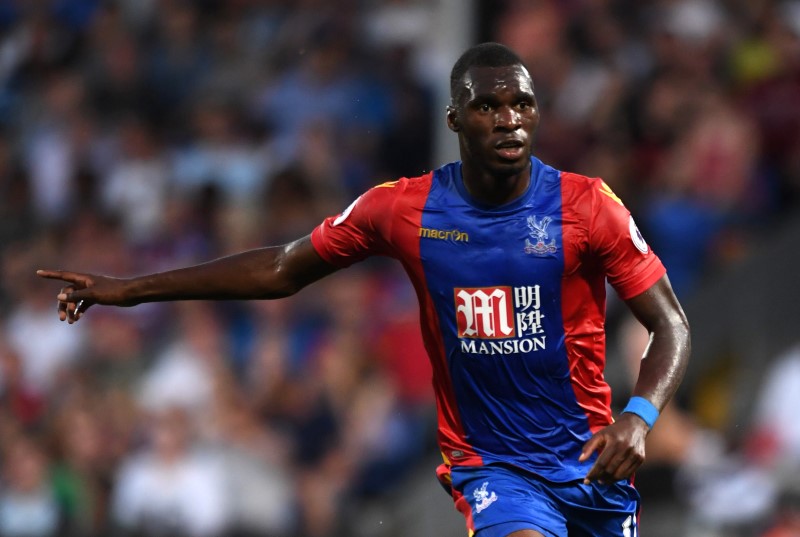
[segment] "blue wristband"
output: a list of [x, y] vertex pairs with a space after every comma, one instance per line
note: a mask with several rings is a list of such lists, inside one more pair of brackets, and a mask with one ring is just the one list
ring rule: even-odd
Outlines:
[[635, 396], [629, 400], [627, 405], [622, 412], [625, 413], [632, 413], [643, 419], [649, 428], [652, 428], [659, 416], [659, 410], [649, 401], [643, 397]]

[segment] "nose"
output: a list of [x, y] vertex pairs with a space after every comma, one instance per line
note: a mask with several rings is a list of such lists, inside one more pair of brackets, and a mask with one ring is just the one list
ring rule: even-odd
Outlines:
[[511, 130], [515, 130], [521, 126], [521, 115], [513, 107], [507, 106], [504, 106], [497, 108], [495, 120], [496, 128]]

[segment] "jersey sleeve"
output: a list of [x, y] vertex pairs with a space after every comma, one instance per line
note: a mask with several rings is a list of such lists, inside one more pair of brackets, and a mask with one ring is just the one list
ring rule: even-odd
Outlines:
[[391, 219], [397, 192], [403, 187], [396, 181], [374, 187], [363, 194], [352, 203], [340, 215], [328, 217], [312, 231], [311, 238], [313, 246], [324, 260], [338, 267], [344, 268], [373, 255], [389, 255], [389, 239], [391, 232]]
[[631, 214], [606, 183], [598, 179], [593, 186], [592, 211], [590, 230], [590, 241], [592, 249], [598, 256], [609, 282], [623, 300], [637, 296], [651, 287], [667, 272], [664, 265], [648, 245], [637, 227]]

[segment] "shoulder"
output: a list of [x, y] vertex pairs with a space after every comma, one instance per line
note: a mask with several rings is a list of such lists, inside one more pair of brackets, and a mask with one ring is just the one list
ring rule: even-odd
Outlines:
[[424, 199], [431, 183], [431, 173], [423, 176], [412, 178], [403, 177], [399, 179], [378, 184], [368, 189], [357, 198], [341, 213], [337, 216], [328, 218], [323, 224], [322, 229], [338, 228], [342, 230], [356, 228], [365, 231], [376, 231], [388, 233], [394, 222], [406, 208], [416, 206], [412, 200]]
[[578, 199], [586, 197], [594, 197], [604, 189], [608, 188], [604, 181], [597, 177], [591, 177], [571, 172], [567, 172], [561, 171], [562, 194], [565, 198], [574, 199]]
[[414, 201], [426, 198], [430, 190], [433, 179], [433, 171], [421, 176], [408, 178], [404, 177], [376, 185], [365, 192], [361, 197], [359, 203], [382, 210], [386, 208], [411, 204], [413, 205]]
[[590, 177], [570, 172], [561, 172], [562, 197], [564, 209], [582, 212], [587, 211], [592, 212], [600, 206], [618, 207], [624, 209], [624, 203], [604, 180], [598, 177]]
[[579, 200], [585, 200], [593, 198], [602, 192], [614, 194], [601, 178], [587, 176], [577, 173], [561, 170], [543, 162], [535, 157], [531, 157], [533, 168], [533, 174], [537, 177], [536, 181], [540, 184], [539, 188], [547, 191], [560, 190], [562, 202], [565, 206]]
[[372, 188], [372, 190], [384, 190], [390, 192], [394, 195], [413, 195], [419, 192], [426, 192], [430, 189], [433, 179], [434, 172], [428, 172], [426, 174], [414, 177], [402, 177], [396, 180], [383, 183]]

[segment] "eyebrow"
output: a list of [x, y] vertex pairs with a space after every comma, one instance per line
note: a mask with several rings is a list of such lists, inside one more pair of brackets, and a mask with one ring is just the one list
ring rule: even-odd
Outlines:
[[[499, 100], [496, 92], [488, 92], [477, 94], [471, 97], [467, 96], [466, 103], [487, 102], [494, 102]], [[514, 92], [513, 97], [518, 100], [525, 99], [533, 101], [535, 99], [535, 95], [532, 91], [518, 90]]]

